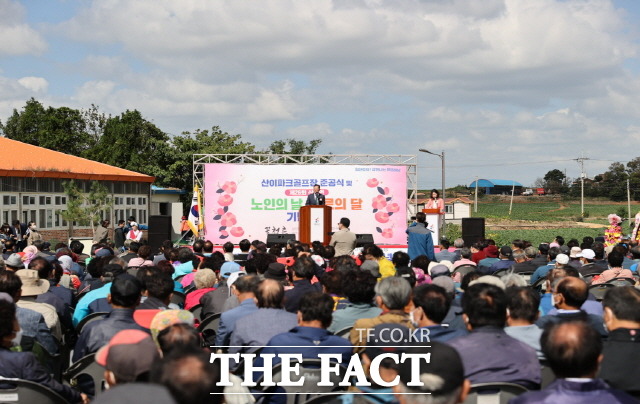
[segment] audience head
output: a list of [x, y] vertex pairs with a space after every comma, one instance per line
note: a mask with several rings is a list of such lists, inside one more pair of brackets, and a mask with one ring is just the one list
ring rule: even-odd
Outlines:
[[168, 388], [177, 404], [211, 403], [216, 404], [221, 403], [224, 395], [215, 393], [222, 393], [223, 387], [217, 386], [220, 380], [221, 372], [219, 361], [209, 362], [209, 356], [200, 349], [184, 349], [173, 351], [161, 360], [155, 363], [151, 372], [151, 382], [163, 385]]
[[509, 325], [514, 325], [519, 322], [529, 324], [533, 324], [537, 320], [539, 313], [540, 297], [539, 293], [532, 288], [528, 287], [511, 287], [506, 289], [507, 300], [508, 304], [507, 321]]
[[541, 337], [541, 347], [544, 355], [557, 378], [591, 378], [595, 377], [601, 359], [602, 345], [602, 338], [595, 329], [587, 323], [582, 321], [567, 321], [569, 322], [550, 323], [546, 326]]
[[377, 282], [376, 277], [369, 272], [356, 270], [357, 271], [348, 271], [343, 274], [342, 281], [342, 289], [350, 303], [355, 304], [372, 304], [376, 294], [375, 289]]
[[478, 283], [468, 287], [465, 291], [462, 300], [465, 321], [468, 323], [468, 327], [472, 329], [488, 326], [503, 328], [506, 322], [507, 298], [504, 290], [496, 286], [484, 283]]
[[375, 297], [377, 305], [381, 308], [389, 310], [402, 310], [409, 304], [411, 297], [411, 286], [405, 279], [397, 277], [387, 277], [378, 282], [375, 288], [376, 297]]
[[95, 361], [106, 369], [104, 375], [106, 381], [112, 386], [118, 384], [137, 382], [148, 382], [150, 371], [153, 363], [161, 359], [157, 346], [149, 334], [140, 330], [129, 329], [120, 331], [113, 336], [107, 345], [98, 350], [95, 357]]
[[216, 273], [215, 275], [214, 271], [208, 268], [204, 268], [197, 271], [194, 276], [194, 282], [196, 289], [201, 289], [212, 288], [216, 284], [217, 280]]
[[334, 300], [329, 295], [319, 292], [304, 294], [299, 302], [298, 319], [298, 324], [302, 326], [309, 326], [319, 328], [327, 328], [331, 325], [333, 309], [335, 304]]
[[168, 355], [175, 350], [196, 349], [202, 345], [202, 339], [199, 332], [191, 325], [183, 323], [177, 323], [165, 328], [158, 333], [157, 340], [158, 345], [164, 356]]
[[565, 309], [571, 309], [578, 310], [587, 299], [588, 297], [588, 286], [582, 279], [572, 276], [568, 276], [559, 280], [556, 285], [552, 285], [552, 289], [555, 307]]
[[[414, 290], [413, 297], [413, 301], [416, 308], [414, 312], [414, 318], [420, 326], [439, 324], [443, 321], [447, 314], [451, 305], [451, 301], [445, 289], [437, 285], [429, 284], [419, 286]], [[427, 321], [432, 324], [426, 324]]]
[[111, 285], [110, 292], [108, 296], [108, 300], [111, 305], [115, 307], [133, 309], [139, 304], [142, 290], [140, 283], [135, 277], [127, 274], [121, 274], [114, 279]]
[[264, 279], [258, 283], [256, 298], [257, 300], [257, 306], [260, 308], [269, 308], [280, 309], [283, 307], [284, 293], [284, 286], [278, 281], [271, 279]]
[[315, 264], [313, 260], [308, 256], [299, 256], [296, 260], [293, 266], [293, 272], [295, 277], [299, 279], [304, 279], [311, 280], [315, 274]]
[[626, 328], [635, 329], [640, 328], [640, 290], [629, 285], [624, 287], [613, 287], [608, 290], [602, 302], [604, 309], [604, 313], [603, 317], [605, 324], [609, 330], [620, 328]]

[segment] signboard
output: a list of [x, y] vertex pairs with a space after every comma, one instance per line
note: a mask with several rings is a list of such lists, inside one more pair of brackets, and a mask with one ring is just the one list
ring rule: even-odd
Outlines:
[[334, 231], [338, 231], [337, 224], [342, 216], [351, 219], [351, 231], [361, 234], [372, 234], [377, 244], [406, 244], [407, 210], [406, 166], [389, 165], [277, 165], [239, 164], [205, 164], [204, 177], [204, 214], [206, 238], [215, 243], [231, 242], [236, 243], [245, 238], [265, 240], [268, 234], [298, 234], [299, 210], [305, 203], [308, 194], [312, 193], [314, 184], [320, 185], [327, 204], [333, 207]]

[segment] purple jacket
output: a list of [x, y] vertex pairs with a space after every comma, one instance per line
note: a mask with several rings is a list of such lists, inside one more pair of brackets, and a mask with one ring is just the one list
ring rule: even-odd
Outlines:
[[610, 388], [605, 382], [600, 379], [594, 379], [585, 383], [570, 381], [563, 379], [557, 379], [543, 390], [528, 392], [510, 400], [508, 404], [532, 404], [561, 403], [565, 404], [598, 403], [616, 404], [617, 403], [625, 404], [637, 403], [638, 401], [624, 392]]

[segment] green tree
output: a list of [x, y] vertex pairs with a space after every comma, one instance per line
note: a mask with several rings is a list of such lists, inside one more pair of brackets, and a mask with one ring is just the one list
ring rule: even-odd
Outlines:
[[553, 169], [546, 173], [543, 179], [545, 184], [544, 187], [549, 193], [554, 194], [563, 194], [568, 192], [568, 183], [567, 178], [563, 172], [557, 169]]
[[168, 175], [167, 168], [175, 161], [170, 144], [168, 135], [151, 122], [143, 118], [140, 112], [136, 110], [132, 111], [127, 111], [118, 116], [108, 118], [104, 125], [104, 132], [95, 147], [86, 154], [88, 158], [107, 164], [157, 177], [159, 183], [164, 183]]
[[[193, 154], [246, 154], [255, 152], [255, 146], [248, 142], [243, 142], [240, 134], [232, 135], [222, 131], [218, 126], [214, 126], [209, 130], [202, 130], [198, 129], [194, 132], [184, 132], [180, 135], [174, 137], [171, 142], [173, 151], [174, 161], [167, 168], [167, 175], [163, 180], [162, 185], [180, 188], [188, 191], [192, 188], [193, 158]], [[190, 201], [191, 197], [190, 196], [186, 201]]]
[[286, 139], [282, 140], [277, 140], [272, 142], [269, 147], [269, 152], [273, 154], [290, 154], [294, 155], [315, 154], [317, 149], [322, 144], [322, 139], [311, 139], [308, 143], [302, 140], [290, 139]]
[[103, 219], [106, 212], [112, 208], [113, 202], [109, 190], [102, 184], [97, 181], [91, 181], [90, 189], [88, 194], [83, 193], [78, 185], [75, 181], [72, 180], [63, 182], [64, 191], [67, 197], [67, 204], [66, 209], [58, 212], [62, 218], [68, 222], [68, 237], [71, 238], [73, 234], [74, 223], [83, 226], [90, 225], [94, 234], [97, 227]]
[[56, 108], [52, 107], [46, 108], [38, 101], [31, 97], [20, 112], [14, 109], [13, 113], [0, 129], [7, 138], [77, 156], [81, 156], [95, 144], [87, 132], [85, 121], [82, 114], [79, 110], [63, 107]]

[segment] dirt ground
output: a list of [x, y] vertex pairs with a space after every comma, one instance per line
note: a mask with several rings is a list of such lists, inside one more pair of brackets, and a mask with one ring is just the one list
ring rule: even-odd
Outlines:
[[510, 220], [490, 219], [486, 219], [485, 227], [495, 230], [501, 230], [522, 229], [526, 228], [534, 230], [537, 229], [552, 229], [556, 228], [560, 229], [565, 228], [606, 228], [607, 226], [600, 224], [581, 222], [569, 221], [539, 222], [535, 222], [524, 220]]

